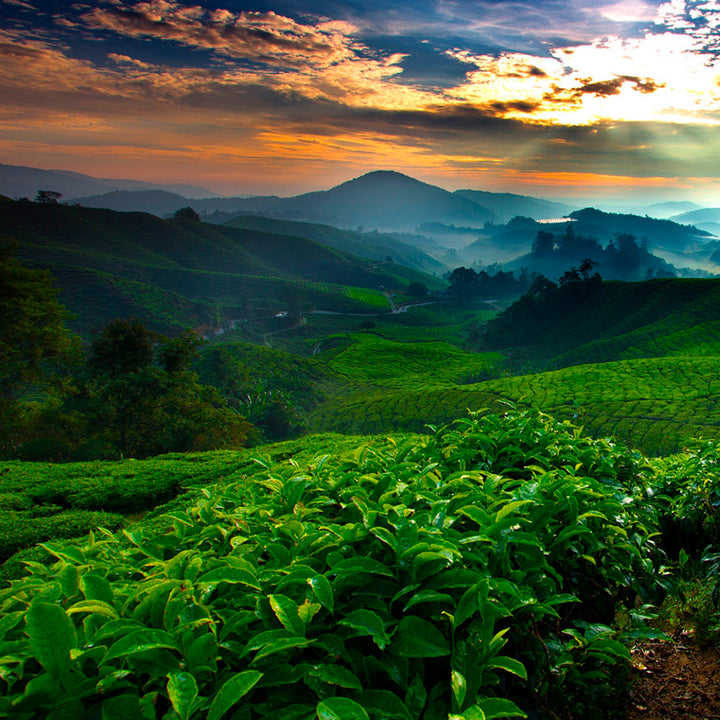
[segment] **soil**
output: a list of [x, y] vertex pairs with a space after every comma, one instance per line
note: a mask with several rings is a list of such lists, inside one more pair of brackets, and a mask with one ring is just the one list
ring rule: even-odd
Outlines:
[[688, 633], [682, 631], [669, 640], [646, 641], [632, 649], [632, 668], [628, 693], [623, 702], [625, 710], [621, 720], [720, 720], [720, 652], [714, 647], [703, 647]]

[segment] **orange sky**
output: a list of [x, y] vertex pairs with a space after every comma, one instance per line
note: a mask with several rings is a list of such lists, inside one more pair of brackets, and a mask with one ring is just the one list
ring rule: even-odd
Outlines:
[[289, 194], [328, 187], [374, 169], [394, 169], [450, 189], [465, 187], [568, 197], [634, 196], [720, 201], [717, 126], [720, 121], [719, 1], [711, 0], [600, 3], [580, 0], [426, 3], [398, 3], [390, 13], [377, 2], [260, 3], [109, 0], [88, 5], [59, 5], [45, 0], [0, 0], [0, 50], [4, 71], [0, 76], [0, 159], [1, 163], [73, 170], [97, 176], [199, 184], [224, 193]]

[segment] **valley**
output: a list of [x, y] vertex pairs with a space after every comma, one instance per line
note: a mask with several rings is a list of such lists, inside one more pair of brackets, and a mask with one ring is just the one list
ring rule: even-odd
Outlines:
[[[406, 204], [401, 225], [377, 231], [329, 226], [324, 203], [332, 201], [360, 226], [367, 221], [350, 182], [329, 196], [296, 197], [275, 214], [206, 218], [188, 205], [163, 218], [144, 212], [0, 199], [0, 239], [6, 255], [4, 349], [6, 391], [0, 469], [0, 625], [2, 712], [16, 718], [64, 720], [81, 715], [254, 720], [552, 718], [631, 718], [628, 707], [619, 707], [632, 659], [651, 643], [679, 637], [718, 642], [720, 618], [711, 596], [716, 588], [720, 449], [720, 281], [710, 271], [716, 239], [706, 231], [660, 219], [571, 208], [515, 196], [500, 197], [494, 216], [467, 205], [493, 194], [439, 193], [388, 173], [370, 199], [378, 224], [392, 212], [379, 201], [389, 183], [417, 191], [436, 224]], [[42, 316], [53, 347], [17, 319]], [[36, 363], [9, 351], [24, 336], [40, 354]], [[508, 219], [501, 214], [518, 205], [556, 217]], [[493, 249], [507, 260], [452, 264]], [[680, 271], [662, 253], [697, 263]]]

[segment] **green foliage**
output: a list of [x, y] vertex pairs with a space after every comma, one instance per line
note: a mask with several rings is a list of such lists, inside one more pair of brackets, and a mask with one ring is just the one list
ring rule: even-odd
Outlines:
[[56, 299], [56, 292], [47, 273], [25, 267], [15, 257], [10, 247], [0, 248], [0, 447], [7, 451], [20, 441], [13, 431], [18, 429], [21, 412], [17, 403], [18, 398], [31, 387], [47, 380], [47, 372], [50, 364], [68, 357], [74, 346], [73, 338], [64, 324], [69, 315]]
[[244, 446], [251, 427], [244, 418], [231, 410], [214, 388], [199, 383], [198, 376], [189, 369], [199, 343], [191, 334], [183, 335], [156, 348], [154, 342], [158, 337], [138, 321], [116, 320], [108, 326], [94, 342], [86, 376], [81, 378], [71, 391], [68, 408], [82, 415], [85, 426], [84, 438], [100, 438], [112, 444], [121, 455], [146, 456], [165, 452]]
[[279, 462], [259, 457], [229, 482], [205, 489], [194, 505], [170, 513], [171, 532], [131, 529], [119, 536], [103, 531], [80, 543], [47, 543], [56, 563], [28, 564], [28, 574], [0, 594], [2, 713], [19, 719], [97, 716], [220, 718], [233, 711], [238, 718], [424, 718], [524, 717], [531, 708], [569, 716], [603, 717], [601, 690], [629, 656], [605, 625], [621, 598], [653, 592], [659, 559], [652, 537], [657, 526], [646, 499], [644, 466], [614, 446], [584, 438], [576, 428], [533, 413], [462, 421], [422, 438], [390, 440], [309, 461]]

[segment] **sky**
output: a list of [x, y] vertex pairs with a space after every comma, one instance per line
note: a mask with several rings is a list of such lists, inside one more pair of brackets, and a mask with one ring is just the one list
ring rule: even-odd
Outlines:
[[720, 205], [720, 0], [637, 0], [597, 2], [589, 0], [344, 0], [231, 2], [227, 0], [107, 0], [92, 3], [39, 0], [0, 0], [0, 163], [80, 172], [96, 176], [201, 185], [223, 194], [293, 194], [327, 188], [373, 170], [392, 169], [448, 189], [470, 188], [561, 198], [613, 198], [617, 200], [687, 200]]

